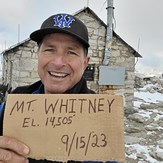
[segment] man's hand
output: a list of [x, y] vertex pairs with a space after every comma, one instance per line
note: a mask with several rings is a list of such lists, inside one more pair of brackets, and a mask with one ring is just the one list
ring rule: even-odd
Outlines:
[[25, 145], [23, 144], [19, 141], [13, 138], [6, 136], [0, 136], [0, 163], [28, 163], [28, 158], [27, 160], [26, 156], [29, 152], [29, 148]]

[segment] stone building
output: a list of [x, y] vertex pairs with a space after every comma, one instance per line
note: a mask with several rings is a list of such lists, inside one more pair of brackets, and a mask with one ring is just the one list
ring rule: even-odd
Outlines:
[[[75, 13], [74, 15], [82, 20], [86, 25], [88, 29], [89, 35], [90, 45], [89, 52], [88, 52], [91, 58], [89, 66], [86, 71], [85, 75], [87, 79], [89, 87], [94, 90], [98, 93], [108, 93], [122, 95], [124, 98], [124, 106], [127, 108], [131, 108], [133, 104], [134, 91], [135, 65], [135, 57], [141, 57], [141, 55], [128, 44], [119, 36], [114, 32], [113, 33], [112, 47], [110, 56], [110, 60], [106, 70], [100, 72], [100, 67], [102, 63], [104, 56], [105, 51], [106, 31], [107, 25], [88, 7]], [[13, 88], [21, 85], [30, 84], [38, 80], [37, 67], [37, 47], [36, 43], [29, 39], [27, 39], [22, 42], [10, 48], [3, 52], [3, 83], [7, 85], [8, 84]], [[121, 79], [123, 82], [119, 84], [109, 84], [109, 80], [113, 79], [114, 73], [109, 73], [115, 70], [119, 72], [120, 68], [124, 68], [124, 76], [120, 73], [122, 75]], [[103, 73], [104, 71], [105, 78], [108, 82], [108, 84], [100, 84], [99, 80], [104, 80], [103, 77], [100, 77], [100, 73]], [[114, 79], [115, 83], [119, 81], [119, 76], [115, 75]]]

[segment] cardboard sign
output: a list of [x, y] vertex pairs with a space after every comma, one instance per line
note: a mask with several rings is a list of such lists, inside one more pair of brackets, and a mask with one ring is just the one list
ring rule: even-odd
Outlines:
[[4, 123], [4, 134], [15, 138], [23, 142], [30, 147], [30, 151], [29, 158], [42, 159], [61, 161], [73, 160], [84, 161], [115, 161], [124, 162], [125, 159], [124, 144], [123, 107], [122, 98], [121, 96], [98, 94], [50, 94], [39, 95], [25, 94], [12, 94], [8, 96], [5, 110]]

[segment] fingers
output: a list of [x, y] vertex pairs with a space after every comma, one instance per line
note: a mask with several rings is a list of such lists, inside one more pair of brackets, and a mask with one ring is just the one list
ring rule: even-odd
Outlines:
[[16, 154], [16, 153], [13, 152], [8, 150], [0, 149], [0, 161], [1, 159], [0, 163], [28, 163], [28, 162], [27, 158], [24, 157]]
[[25, 157], [29, 152], [29, 148], [25, 145], [19, 141], [13, 138], [5, 136], [0, 136], [0, 163], [27, 163], [28, 161]]
[[29, 152], [29, 148], [27, 146], [15, 139], [7, 136], [0, 136], [0, 148], [5, 149], [7, 149], [13, 151], [18, 154], [23, 155], [27, 155]]

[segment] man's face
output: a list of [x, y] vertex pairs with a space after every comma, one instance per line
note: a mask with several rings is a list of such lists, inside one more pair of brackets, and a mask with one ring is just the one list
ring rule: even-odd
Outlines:
[[50, 34], [44, 37], [44, 38], [40, 47], [38, 51], [38, 73], [40, 77], [40, 78], [44, 85], [45, 93], [63, 93], [68, 90], [72, 88], [75, 84], [79, 82], [83, 74], [85, 69], [88, 65], [89, 57], [85, 56], [83, 47], [81, 43], [79, 42], [73, 37], [69, 35], [61, 33], [53, 33], [55, 34]]

